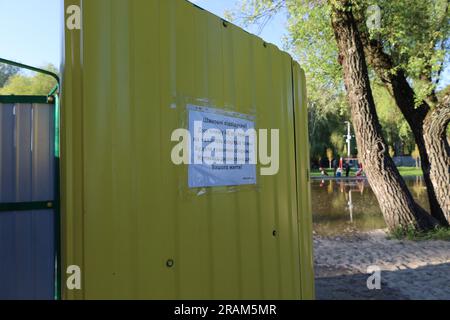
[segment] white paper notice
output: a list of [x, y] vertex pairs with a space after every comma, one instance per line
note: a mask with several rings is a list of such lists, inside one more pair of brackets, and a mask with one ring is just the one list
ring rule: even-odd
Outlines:
[[252, 117], [247, 115], [232, 113], [221, 110], [203, 107], [188, 105], [189, 120], [188, 118], [189, 131], [191, 136], [191, 159], [188, 171], [188, 184], [190, 188], [200, 187], [223, 186], [256, 184], [256, 161], [252, 161], [255, 149], [255, 140], [251, 138], [250, 132], [254, 131], [255, 125]]

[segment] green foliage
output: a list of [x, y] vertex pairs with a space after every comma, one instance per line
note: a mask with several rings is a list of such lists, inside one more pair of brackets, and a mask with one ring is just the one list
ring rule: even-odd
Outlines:
[[389, 154], [392, 158], [393, 157], [395, 156], [395, 152], [394, 148], [390, 145], [389, 146]]
[[410, 127], [404, 118], [401, 112], [396, 106], [395, 102], [384, 86], [373, 81], [372, 86], [372, 90], [377, 109], [377, 113], [381, 123], [382, 124], [383, 134], [387, 142], [391, 146], [400, 146], [403, 148], [397, 148], [404, 152], [405, 150], [412, 150], [415, 143]]
[[[309, 104], [311, 153], [312, 158], [316, 159], [319, 154], [324, 156], [327, 147], [333, 146], [335, 154], [344, 150], [342, 122], [349, 119], [348, 108], [342, 76], [341, 67], [338, 61], [338, 51], [330, 21], [331, 5], [340, 7], [340, 1], [332, 0], [240, 0], [241, 6], [238, 10], [243, 24], [259, 24], [263, 27], [273, 15], [284, 11], [287, 15], [289, 36], [285, 44], [295, 56], [306, 73]], [[417, 104], [434, 92], [449, 51], [450, 26], [449, 19], [448, 0], [352, 0], [351, 8], [359, 22], [359, 29], [382, 43], [384, 51], [392, 56], [394, 67], [392, 73], [402, 68], [415, 91]], [[397, 151], [412, 150], [414, 146], [414, 140], [410, 129], [392, 98], [377, 81], [374, 71], [370, 71], [374, 95], [382, 127], [388, 144], [393, 145]], [[378, 5], [381, 9], [381, 27], [372, 31], [367, 31], [365, 12], [369, 5]]]
[[423, 175], [423, 173], [421, 169], [420, 168], [410, 167], [397, 167], [397, 168], [402, 176], [407, 177], [418, 176], [422, 177]]
[[327, 158], [328, 158], [330, 162], [332, 161], [334, 154], [333, 149], [331, 148], [327, 148], [326, 151]]
[[445, 96], [450, 95], [450, 85], [448, 85], [437, 93], [439, 99], [442, 100]]
[[309, 138], [311, 147], [310, 152], [312, 160], [321, 157], [325, 158], [327, 149], [331, 147], [335, 157], [342, 153], [344, 146], [344, 141], [343, 134], [345, 130], [344, 121], [348, 119], [346, 113], [340, 114], [335, 113], [331, 110], [328, 110], [329, 104], [314, 103], [314, 101], [310, 101], [308, 109], [309, 117]]
[[[47, 75], [37, 73], [32, 76], [29, 76], [21, 74], [16, 74], [9, 78], [4, 87], [0, 88], [0, 95], [47, 95], [56, 84], [56, 80]], [[57, 73], [57, 69], [51, 65], [47, 65], [44, 69]]]
[[19, 68], [9, 65], [1, 63], [0, 64], [0, 88], [3, 87], [10, 77], [18, 73], [19, 72]]
[[416, 144], [413, 151], [412, 150], [411, 155], [416, 162], [416, 167], [419, 167], [420, 153], [419, 149], [417, 145], [418, 144]]
[[345, 98], [345, 90], [342, 79], [342, 72], [340, 64], [337, 63], [338, 52], [334, 39], [334, 35], [330, 25], [330, 13], [328, 5], [324, 2], [320, 2], [300, 5], [298, 1], [287, 1], [287, 7], [290, 14], [288, 21], [288, 28], [291, 39], [291, 49], [306, 72], [308, 82], [309, 98], [320, 103], [325, 103], [324, 98], [335, 102], [327, 107], [341, 114], [348, 107]]
[[333, 131], [330, 136], [330, 142], [334, 148], [336, 150], [345, 153], [344, 150], [346, 147], [345, 141], [341, 132], [337, 131]]
[[439, 227], [429, 231], [425, 232], [416, 231], [413, 227], [409, 227], [405, 229], [399, 228], [395, 230], [390, 233], [389, 238], [393, 239], [402, 240], [407, 239], [405, 240], [416, 241], [435, 240], [450, 241], [450, 228]]
[[[365, 5], [376, 4], [382, 9], [382, 27], [373, 31], [371, 37], [382, 40], [385, 52], [391, 55], [396, 69], [403, 69], [413, 85], [416, 95], [416, 103], [419, 103], [435, 90], [449, 47], [450, 27], [450, 18], [447, 0], [367, 0]], [[364, 29], [363, 23], [360, 28]]]

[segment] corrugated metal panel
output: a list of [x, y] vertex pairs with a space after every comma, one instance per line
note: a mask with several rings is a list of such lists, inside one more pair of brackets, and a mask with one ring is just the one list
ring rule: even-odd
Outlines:
[[[298, 154], [306, 154], [308, 146], [305, 132], [306, 110], [294, 116], [294, 96], [299, 98], [298, 107], [305, 108], [303, 92], [293, 88], [293, 62], [289, 55], [230, 24], [224, 25], [220, 19], [181, 0], [129, 0], [83, 1], [83, 31], [66, 31], [65, 68], [63, 83], [62, 132], [62, 167], [64, 244], [63, 261], [65, 265], [79, 265], [82, 270], [82, 291], [65, 291], [64, 298], [131, 298], [296, 299], [313, 297], [310, 212], [305, 196], [297, 197], [308, 192], [308, 180], [297, 178], [296, 171], [306, 170], [305, 156], [296, 156], [295, 145], [299, 147]], [[172, 164], [170, 156], [173, 145], [170, 140], [172, 130], [186, 126], [186, 104], [194, 102], [256, 116], [257, 128], [280, 129], [280, 172], [274, 176], [258, 176], [257, 188], [231, 188], [198, 196], [187, 189], [187, 167]], [[302, 126], [299, 134], [295, 135], [294, 124], [298, 120]], [[172, 268], [165, 266], [168, 259], [175, 261]], [[66, 5], [80, 4], [80, 1], [66, 1]], [[304, 81], [297, 84], [304, 88]]]
[[302, 296], [308, 299], [315, 297], [314, 274], [313, 248], [312, 225], [312, 217], [309, 163], [310, 159], [309, 148], [308, 116], [307, 103], [306, 80], [304, 72], [297, 63], [293, 63], [293, 77], [294, 99], [295, 121], [296, 149], [296, 160], [297, 186], [298, 184], [297, 192], [298, 214], [299, 228], [300, 232], [299, 237], [299, 245], [301, 260], [301, 284]]
[[[46, 201], [54, 199], [54, 182], [53, 133], [54, 127], [53, 106], [37, 104], [0, 104], [0, 203]], [[54, 215], [53, 210], [40, 210], [38, 211], [0, 212], [0, 299], [54, 299]]]

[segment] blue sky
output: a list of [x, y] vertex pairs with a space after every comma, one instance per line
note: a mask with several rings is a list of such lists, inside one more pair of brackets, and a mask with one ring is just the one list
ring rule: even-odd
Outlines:
[[[246, 30], [250, 32], [256, 34], [262, 38], [266, 41], [277, 45], [281, 49], [283, 48], [282, 37], [287, 33], [286, 26], [286, 20], [284, 15], [279, 14], [267, 24], [259, 35], [259, 28], [255, 27], [251, 27]], [[221, 17], [223, 17], [225, 11], [239, 8], [239, 1], [233, 0], [187, 0]]]
[[[42, 66], [51, 63], [59, 67], [61, 59], [62, 37], [62, 0], [0, 0], [0, 57], [36, 66]], [[275, 43], [278, 47], [283, 48], [282, 38], [286, 33], [286, 22], [284, 16], [280, 14], [267, 24], [259, 36], [268, 42]], [[219, 16], [223, 17], [225, 11], [237, 8], [238, 0], [189, 0], [199, 6]], [[450, 66], [445, 71], [441, 86], [450, 85]], [[258, 29], [254, 27], [247, 30], [252, 33], [257, 33]]]
[[[35, 66], [43, 66], [49, 63], [59, 66], [61, 60], [62, 20], [61, 22], [62, 4], [62, 0], [0, 0], [0, 28], [1, 32], [0, 51], [0, 57]], [[285, 31], [284, 18], [280, 15], [268, 24], [261, 35], [267, 41], [282, 46], [281, 38]], [[236, 0], [193, 0], [193, 2], [219, 16], [223, 17], [225, 11], [236, 7]], [[255, 30], [250, 29], [249, 31], [255, 33], [256, 27]]]
[[62, 11], [60, 0], [0, 0], [0, 57], [35, 66], [41, 66], [52, 63], [59, 67], [61, 55], [61, 39], [62, 41], [61, 16]]

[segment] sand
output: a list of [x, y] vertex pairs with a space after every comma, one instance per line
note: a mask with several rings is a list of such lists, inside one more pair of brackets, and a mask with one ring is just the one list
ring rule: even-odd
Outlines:
[[[386, 230], [377, 230], [369, 232], [333, 237], [314, 236], [314, 247], [316, 282], [316, 299], [435, 299], [450, 300], [450, 242], [430, 240], [424, 241], [394, 240], [388, 239]], [[367, 279], [371, 274], [367, 274], [367, 267], [377, 265], [381, 271], [381, 290], [368, 290], [367, 285]]]

